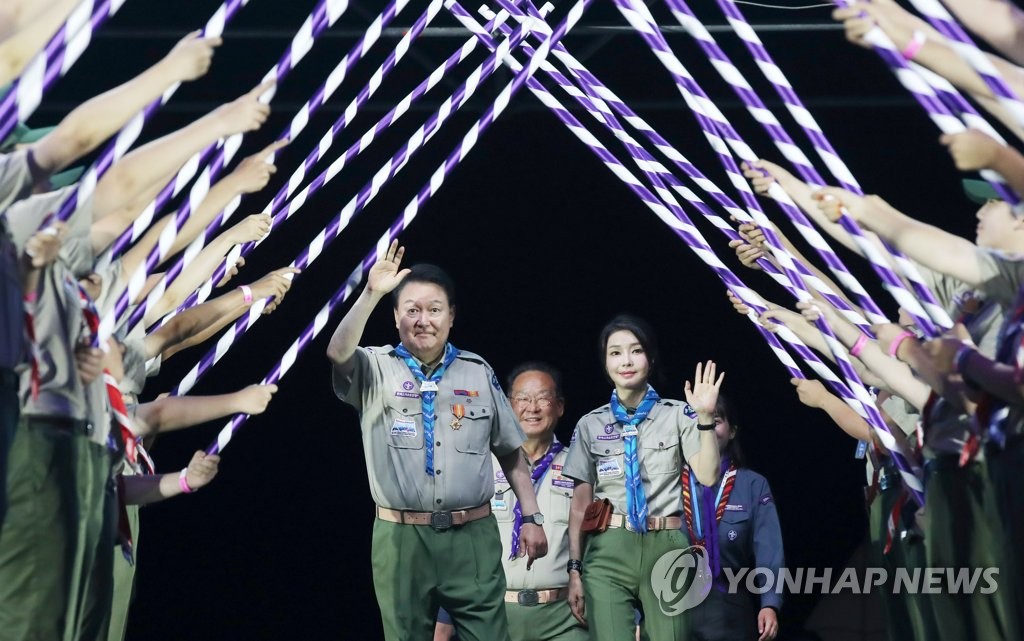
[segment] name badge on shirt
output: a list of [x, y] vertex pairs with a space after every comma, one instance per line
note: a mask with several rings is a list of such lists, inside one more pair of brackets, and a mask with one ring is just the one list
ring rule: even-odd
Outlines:
[[622, 437], [629, 436], [638, 436], [638, 430], [637, 426], [633, 425], [624, 425], [622, 432]]
[[408, 438], [415, 438], [418, 434], [416, 423], [414, 419], [404, 418], [396, 418], [391, 427], [391, 436], [394, 436]]
[[604, 458], [598, 460], [597, 473], [599, 478], [617, 478], [623, 476], [623, 470], [617, 458]]
[[438, 392], [439, 388], [436, 381], [425, 380], [420, 383], [420, 392]]

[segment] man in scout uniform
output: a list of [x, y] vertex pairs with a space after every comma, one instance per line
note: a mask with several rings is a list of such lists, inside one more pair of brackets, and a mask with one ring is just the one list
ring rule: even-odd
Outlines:
[[[515, 641], [586, 641], [587, 633], [576, 621], [566, 603], [568, 576], [564, 569], [569, 558], [568, 533], [568, 517], [574, 482], [561, 474], [568, 450], [555, 437], [556, 426], [564, 411], [564, 398], [561, 391], [561, 374], [551, 366], [540, 362], [528, 362], [514, 369], [508, 378], [510, 402], [528, 439], [522, 448], [530, 462], [538, 504], [546, 516], [545, 529], [548, 534], [549, 554], [529, 570], [518, 540], [521, 529], [521, 510], [509, 491], [510, 486], [503, 472], [496, 470], [492, 508], [498, 522], [503, 548], [502, 559], [508, 588], [505, 599], [511, 639]], [[439, 614], [435, 640], [449, 639], [454, 631], [450, 616], [442, 610]]]
[[[370, 489], [377, 507], [373, 530], [372, 561], [375, 589], [387, 640], [430, 639], [439, 606], [451, 612], [462, 639], [509, 640], [508, 625], [503, 602], [506, 585], [500, 562], [501, 540], [490, 508], [495, 475], [490, 454], [494, 453], [524, 514], [519, 543], [528, 558], [527, 566], [547, 553], [547, 542], [531, 481], [531, 471], [521, 449], [525, 438], [490, 366], [477, 355], [456, 349], [447, 340], [454, 318], [454, 286], [441, 269], [424, 264], [399, 271], [404, 250], [395, 241], [369, 271], [365, 289], [338, 326], [326, 351], [332, 363], [334, 392], [359, 412]], [[395, 322], [402, 342], [397, 347], [358, 347], [373, 307], [387, 294], [392, 292]]]

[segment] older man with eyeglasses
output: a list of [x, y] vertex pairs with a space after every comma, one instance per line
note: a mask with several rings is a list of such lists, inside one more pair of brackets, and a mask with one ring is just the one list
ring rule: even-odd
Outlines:
[[[515, 368], [508, 377], [509, 400], [528, 441], [521, 446], [529, 462], [540, 512], [545, 515], [544, 530], [548, 537], [548, 555], [536, 561], [529, 570], [517, 537], [522, 523], [522, 512], [500, 467], [495, 467], [494, 492], [490, 505], [497, 520], [503, 548], [502, 561], [507, 583], [505, 606], [512, 641], [582, 641], [588, 638], [586, 630], [578, 624], [566, 602], [568, 578], [565, 567], [569, 559], [568, 518], [574, 482], [561, 474], [568, 449], [555, 437], [555, 428], [564, 411], [564, 400], [561, 389], [561, 374], [550, 365], [540, 362], [527, 362]], [[435, 641], [452, 639], [453, 627], [451, 618], [442, 610], [439, 614]]]

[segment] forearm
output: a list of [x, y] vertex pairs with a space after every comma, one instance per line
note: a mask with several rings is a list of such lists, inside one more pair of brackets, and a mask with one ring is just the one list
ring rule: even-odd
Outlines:
[[241, 399], [238, 392], [211, 396], [170, 396], [147, 403], [140, 404], [136, 410], [139, 436], [145, 436], [187, 428], [242, 411]]
[[859, 358], [868, 368], [884, 382], [884, 388], [891, 393], [904, 399], [920, 410], [926, 402], [930, 392], [929, 386], [916, 377], [911, 369], [905, 363], [884, 353], [876, 341], [869, 341], [862, 349]]
[[582, 560], [583, 544], [583, 534], [581, 528], [586, 510], [593, 500], [593, 486], [588, 483], [576, 483], [570, 507], [568, 536], [569, 540], [569, 553], [570, 559]]
[[1010, 404], [1024, 404], [1024, 386], [1018, 379], [1016, 369], [1009, 365], [993, 361], [989, 359], [979, 352], [975, 352], [966, 359], [962, 373], [965, 379], [970, 381], [990, 394]]
[[[902, 341], [898, 348], [896, 355], [899, 360], [909, 365], [925, 384], [952, 404], [956, 408], [966, 409], [974, 405], [964, 396], [961, 384], [952, 382], [944, 375], [937, 370], [931, 358], [924, 350], [917, 340], [908, 339]], [[917, 399], [896, 393], [919, 408], [923, 408], [924, 402], [917, 406], [917, 402], [922, 397], [918, 394]]]
[[872, 437], [872, 430], [866, 421], [843, 401], [835, 396], [829, 395], [820, 408], [847, 434], [858, 440], [871, 441]]
[[[709, 487], [714, 485], [717, 481], [720, 470], [721, 459], [715, 430], [699, 430], [700, 449], [696, 455], [688, 462], [691, 466], [697, 479], [701, 484]], [[697, 419], [699, 424], [708, 425], [715, 423], [713, 415], [700, 412]]]
[[170, 284], [155, 305], [148, 310], [145, 317], [147, 325], [154, 322], [178, 306], [197, 288], [208, 280], [234, 244], [232, 238], [227, 238], [222, 234], [214, 239], [210, 244], [200, 251], [188, 266], [180, 272], [176, 279]]
[[981, 285], [981, 275], [975, 254], [976, 248], [970, 241], [909, 217], [895, 209], [879, 198], [869, 197], [870, 204], [863, 213], [862, 224], [890, 241], [895, 247], [914, 261], [932, 270], [952, 276], [973, 286]]
[[124, 491], [124, 502], [128, 505], [145, 505], [161, 501], [183, 493], [179, 485], [179, 473], [172, 473], [168, 474], [144, 475], [124, 475], [120, 477]]
[[1014, 148], [1009, 146], [1001, 147], [991, 168], [1000, 174], [1017, 194], [1024, 194], [1024, 156]]
[[202, 343], [239, 317], [249, 309], [249, 305], [245, 302], [243, 293], [239, 289], [235, 289], [212, 300], [192, 307], [176, 316], [154, 333], [161, 332], [159, 339], [162, 346], [156, 354], [161, 354], [165, 360], [180, 351]]
[[0, 42], [12, 36], [18, 31], [25, 28], [42, 14], [55, 9], [57, 4], [54, 0], [7, 0], [0, 4]]
[[343, 367], [348, 364], [353, 356], [365, 329], [366, 324], [374, 308], [382, 297], [372, 292], [365, 287], [359, 297], [339, 324], [331, 338], [327, 350], [327, 355], [334, 365]]
[[525, 456], [521, 449], [517, 449], [512, 452], [498, 459], [500, 465], [511, 488], [519, 501], [523, 515], [536, 514], [539, 510], [532, 482], [531, 475]]
[[1003, 54], [1019, 63], [1024, 63], [1024, 13], [1012, 3], [1005, 0], [944, 0], [943, 4], [950, 10], [963, 25], [986, 41], [994, 48]]
[[[142, 190], [132, 201], [108, 214], [101, 219], [92, 223], [90, 231], [94, 252], [98, 254], [103, 251], [131, 225], [154, 201], [156, 197], [163, 188], [174, 177], [175, 171], [161, 177]], [[151, 225], [143, 236], [136, 242], [135, 246], [143, 246], [147, 252], [156, 245], [162, 227], [160, 223], [170, 218], [165, 217], [156, 223]]]
[[192, 213], [178, 233], [169, 255], [174, 255], [182, 250], [203, 232], [216, 216], [222, 212], [233, 199], [241, 193], [237, 181], [230, 175], [212, 185], [205, 197]]
[[0, 43], [0, 86], [8, 84], [20, 76], [33, 57], [41, 51], [65, 21], [80, 0], [57, 0], [33, 19], [27, 21], [14, 33]]
[[98, 184], [95, 192], [93, 208], [95, 220], [100, 220], [137, 198], [143, 191], [162, 177], [178, 171], [191, 156], [224, 135], [224, 127], [218, 114], [212, 113], [175, 132], [153, 141], [128, 154], [107, 171]]

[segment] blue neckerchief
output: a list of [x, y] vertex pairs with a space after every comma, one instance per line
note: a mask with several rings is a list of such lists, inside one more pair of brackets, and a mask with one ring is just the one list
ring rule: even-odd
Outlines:
[[648, 385], [646, 395], [631, 418], [617, 397], [617, 391], [613, 390], [610, 402], [613, 417], [626, 428], [635, 428], [623, 430], [625, 479], [627, 504], [627, 518], [634, 531], [646, 534], [647, 526], [648, 507], [642, 484], [637, 448], [637, 427], [648, 415], [660, 398], [652, 386]]
[[434, 466], [433, 462], [434, 452], [434, 425], [436, 420], [435, 407], [436, 390], [423, 390], [423, 382], [436, 383], [441, 380], [447, 369], [459, 354], [459, 350], [450, 344], [446, 342], [443, 360], [441, 364], [428, 379], [425, 375], [420, 365], [404, 345], [400, 343], [395, 349], [396, 353], [403, 359], [413, 375], [421, 384], [421, 399], [423, 418], [424, 448], [426, 455], [426, 461], [425, 470], [427, 475], [434, 477]]

